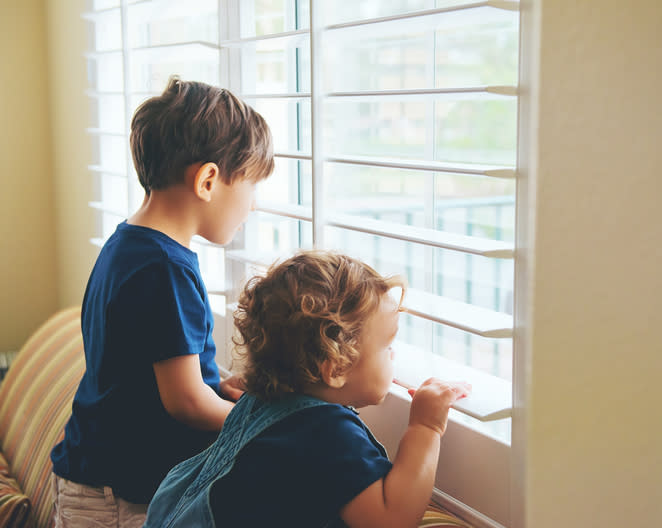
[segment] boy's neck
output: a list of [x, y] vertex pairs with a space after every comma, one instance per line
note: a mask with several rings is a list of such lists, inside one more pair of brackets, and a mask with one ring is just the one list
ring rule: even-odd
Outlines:
[[188, 205], [189, 198], [187, 190], [181, 187], [173, 187], [162, 191], [153, 191], [148, 195], [146, 194], [141, 207], [128, 219], [126, 223], [150, 228], [161, 232], [189, 249], [192, 236], [196, 233], [195, 220]]

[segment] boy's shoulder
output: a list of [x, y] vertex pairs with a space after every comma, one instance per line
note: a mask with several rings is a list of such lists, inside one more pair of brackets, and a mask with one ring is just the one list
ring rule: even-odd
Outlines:
[[162, 232], [146, 227], [122, 222], [104, 245], [99, 255], [99, 259], [113, 260], [116, 264], [123, 261], [131, 262], [135, 266], [142, 266], [162, 262], [172, 262], [182, 265], [197, 268], [198, 264], [197, 255], [191, 250], [180, 244]]
[[100, 289], [107, 292], [112, 297], [126, 286], [135, 289], [137, 283], [140, 290], [152, 286], [158, 288], [166, 282], [177, 284], [192, 284], [183, 290], [200, 290], [203, 285], [196, 254], [159, 231], [125, 223], [120, 224], [101, 249], [88, 283], [88, 289]]

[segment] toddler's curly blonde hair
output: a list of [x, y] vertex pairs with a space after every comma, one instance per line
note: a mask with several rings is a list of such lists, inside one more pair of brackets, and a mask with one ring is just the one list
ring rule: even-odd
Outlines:
[[274, 400], [287, 393], [302, 392], [305, 386], [321, 381], [321, 365], [328, 359], [334, 366], [333, 375], [342, 375], [351, 369], [360, 355], [356, 347], [363, 324], [377, 309], [384, 294], [396, 286], [402, 288], [401, 303], [405, 290], [405, 281], [399, 276], [383, 277], [368, 265], [356, 259], [334, 252], [313, 250], [302, 252], [270, 268], [265, 277], [254, 277], [248, 282], [240, 296], [234, 320], [239, 335], [233, 339], [244, 365], [244, 378], [247, 391], [265, 400]]

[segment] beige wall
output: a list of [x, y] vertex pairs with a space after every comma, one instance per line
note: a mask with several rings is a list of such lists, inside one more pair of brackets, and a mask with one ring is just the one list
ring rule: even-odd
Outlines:
[[92, 141], [85, 131], [89, 124], [89, 98], [84, 94], [87, 87], [87, 63], [83, 54], [87, 48], [87, 24], [80, 16], [88, 2], [84, 0], [44, 0], [47, 24], [49, 70], [51, 85], [50, 95], [53, 150], [54, 188], [57, 206], [54, 221], [58, 235], [57, 258], [59, 272], [57, 278], [59, 290], [58, 303], [60, 308], [81, 303], [86, 282], [98, 251], [89, 241], [98, 234], [95, 228], [96, 216], [88, 206], [88, 202], [98, 198], [94, 193], [95, 180], [87, 168], [92, 159], [91, 149]]
[[83, 92], [87, 86], [85, 52], [87, 34], [85, 22], [80, 16], [86, 4], [85, 0], [0, 0], [0, 133], [0, 319], [0, 351], [17, 348], [42, 321], [59, 308], [81, 303], [84, 287], [97, 251], [88, 241], [95, 233], [95, 217], [86, 204], [93, 199], [93, 180], [86, 168], [90, 161], [91, 143], [84, 130], [88, 123], [88, 99]]
[[542, 1], [540, 73], [536, 243], [533, 282], [532, 339], [525, 472], [528, 528], [658, 526], [662, 521], [662, 393], [659, 386], [662, 373], [662, 205], [662, 115], [660, 99], [662, 95], [662, 6], [658, 0], [617, 1], [613, 0], [546, 0]]
[[19, 2], [0, 0], [0, 351], [17, 349], [38, 323], [56, 309], [58, 296], [55, 209], [49, 106], [50, 89], [46, 48], [46, 21], [42, 0], [23, 0]]

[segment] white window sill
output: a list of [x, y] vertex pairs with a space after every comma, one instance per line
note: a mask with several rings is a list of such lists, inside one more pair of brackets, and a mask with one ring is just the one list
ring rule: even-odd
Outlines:
[[417, 387], [424, 381], [430, 377], [435, 377], [448, 381], [463, 381], [472, 384], [472, 392], [468, 397], [458, 401], [452, 406], [455, 410], [482, 422], [487, 422], [499, 420], [511, 417], [512, 405], [512, 384], [508, 381], [485, 373], [478, 370], [424, 351], [419, 348], [400, 342], [395, 342], [393, 346], [395, 353], [395, 376], [399, 384], [405, 387]]

